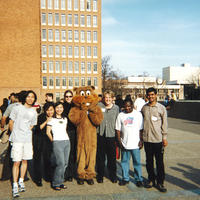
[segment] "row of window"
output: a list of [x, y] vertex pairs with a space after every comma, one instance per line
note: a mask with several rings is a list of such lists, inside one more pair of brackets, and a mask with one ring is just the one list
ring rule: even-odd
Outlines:
[[41, 8], [44, 9], [57, 9], [66, 10], [66, 6], [68, 10], [73, 10], [71, 9], [78, 10], [80, 9], [82, 11], [86, 11], [84, 10], [90, 11], [92, 10], [96, 12], [97, 10], [97, 0], [41, 0]]
[[91, 43], [92, 39], [93, 41], [93, 43], [97, 43], [98, 39], [97, 31], [92, 31], [94, 32], [88, 31], [87, 32], [82, 30], [80, 32], [77, 30], [71, 31], [73, 30], [68, 30], [66, 36], [66, 30], [61, 30], [57, 29], [55, 30], [51, 29], [45, 30], [47, 29], [42, 29], [41, 31], [41, 35], [42, 41], [47, 41], [47, 37], [49, 42], [54, 42], [52, 41], [58, 42], [63, 41], [61, 42], [66, 42], [66, 39], [69, 42], [75, 41], [73, 42], [79, 42], [79, 38], [80, 36], [80, 40], [83, 44], [85, 41], [85, 32], [87, 36], [87, 43]]
[[66, 89], [67, 85], [69, 89], [70, 88], [82, 86], [89, 86], [94, 85], [92, 86], [98, 87], [98, 78], [96, 77], [93, 78], [89, 77], [85, 78], [85, 77], [78, 78], [80, 77], [54, 77], [49, 77], [43, 76], [42, 79], [42, 84], [44, 89], [46, 89], [48, 85], [49, 90], [50, 89], [54, 89], [54, 85], [56, 89], [61, 89], [59, 88]]
[[[78, 47], [80, 46], [68, 46], [68, 52], [67, 54], [67, 50], [66, 46], [62, 45], [62, 46], [57, 45], [53, 46], [54, 45], [49, 45], [48, 48], [48, 57], [53, 57], [60, 58], [58, 57], [66, 58], [68, 54], [68, 58], [73, 58], [71, 57], [80, 58], [78, 57], [85, 58], [87, 55], [87, 58], [97, 58], [98, 54], [97, 50], [97, 46], [92, 46], [94, 47], [89, 46], [85, 47], [85, 46]], [[42, 45], [42, 57], [47, 57], [47, 47], [46, 45]], [[92, 50], [93, 48], [93, 52]]]
[[[45, 73], [49, 72], [50, 73], [64, 73], [68, 72], [69, 73], [74, 73], [72, 72], [79, 74], [81, 71], [81, 75], [82, 74], [86, 73], [86, 69], [87, 70], [87, 74], [91, 74], [93, 71], [93, 74], [97, 74], [98, 72], [97, 66], [97, 62], [92, 62], [94, 63], [89, 62], [85, 63], [86, 62], [80, 62], [80, 65], [78, 61], [72, 62], [73, 61], [68, 61], [68, 63], [67, 62], [65, 61], [59, 62], [61, 61], [54, 61], [56, 62], [50, 61], [48, 63], [48, 70], [47, 67], [47, 61], [42, 61], [42, 72]], [[55, 71], [54, 68], [54, 64], [55, 66]], [[68, 65], [67, 67], [67, 63]]]
[[[66, 19], [66, 15], [64, 14], [54, 13], [48, 13], [48, 16], [45, 15], [47, 15], [46, 13], [42, 13], [41, 18], [41, 23], [42, 25], [46, 25], [48, 24], [50, 26], [54, 25], [57, 26], [66, 26], [66, 23], [68, 26], [72, 26], [74, 23], [74, 26], [78, 27], [80, 22], [80, 26], [83, 27], [85, 27], [85, 25], [88, 27], [97, 27], [98, 23], [97, 22], [97, 17], [96, 15], [90, 16], [92, 15], [87, 15], [85, 18], [85, 15], [81, 14], [79, 20], [79, 15], [77, 14], [71, 15], [73, 14], [68, 14]], [[48, 18], [48, 23], [47, 20], [47, 16]], [[85, 24], [85, 19], [86, 19], [86, 23]]]

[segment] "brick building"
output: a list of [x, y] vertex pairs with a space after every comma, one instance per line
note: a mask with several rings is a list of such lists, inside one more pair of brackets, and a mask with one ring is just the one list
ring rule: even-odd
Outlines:
[[33, 1], [25, 0], [11, 0], [7, 1], [0, 1], [0, 54], [0, 100], [8, 95], [12, 92], [18, 92], [24, 89], [33, 89], [37, 94], [40, 102], [44, 102], [45, 93], [50, 92], [54, 93], [54, 100], [62, 99], [64, 90], [86, 85], [95, 85], [97, 93], [101, 93], [101, 0], [37, 0]]

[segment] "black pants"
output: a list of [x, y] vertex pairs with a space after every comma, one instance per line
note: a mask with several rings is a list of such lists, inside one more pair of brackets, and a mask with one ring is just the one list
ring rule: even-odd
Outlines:
[[76, 139], [77, 138], [76, 135], [76, 130], [74, 129], [70, 130], [67, 130], [70, 141], [70, 154], [69, 156], [68, 165], [65, 172], [65, 179], [70, 178], [76, 178], [76, 148], [77, 144]]
[[105, 163], [105, 156], [107, 156], [107, 166], [109, 174], [111, 180], [116, 179], [116, 150], [115, 137], [108, 138], [108, 137], [98, 135], [97, 142], [97, 158], [96, 162], [97, 166], [97, 177], [101, 179], [104, 175]]
[[[157, 180], [157, 183], [162, 184], [163, 184], [165, 177], [164, 164], [163, 159], [164, 151], [162, 143], [163, 142], [159, 143], [154, 143], [144, 142], [144, 147], [146, 155], [146, 169], [148, 174], [148, 178], [150, 181], [154, 181]], [[154, 156], [156, 161], [157, 176], [155, 175], [154, 168]]]

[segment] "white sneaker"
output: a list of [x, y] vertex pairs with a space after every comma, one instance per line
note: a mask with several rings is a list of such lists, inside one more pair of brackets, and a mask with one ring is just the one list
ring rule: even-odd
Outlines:
[[20, 182], [18, 183], [19, 185], [19, 192], [25, 192], [25, 187], [24, 182]]
[[12, 192], [13, 198], [19, 197], [19, 193], [18, 186], [14, 186], [16, 187], [13, 187]]

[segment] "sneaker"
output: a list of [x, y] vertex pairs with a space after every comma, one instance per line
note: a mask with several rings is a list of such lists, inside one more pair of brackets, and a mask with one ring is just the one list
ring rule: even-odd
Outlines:
[[144, 186], [142, 181], [137, 181], [136, 184], [137, 187], [143, 187]]
[[26, 191], [25, 188], [24, 182], [19, 182], [19, 192], [25, 192]]
[[13, 198], [15, 198], [19, 197], [19, 193], [18, 186], [14, 186], [16, 187], [13, 187], [12, 192]]
[[130, 183], [129, 182], [129, 181], [124, 180], [120, 180], [119, 182], [119, 186], [124, 186]]

